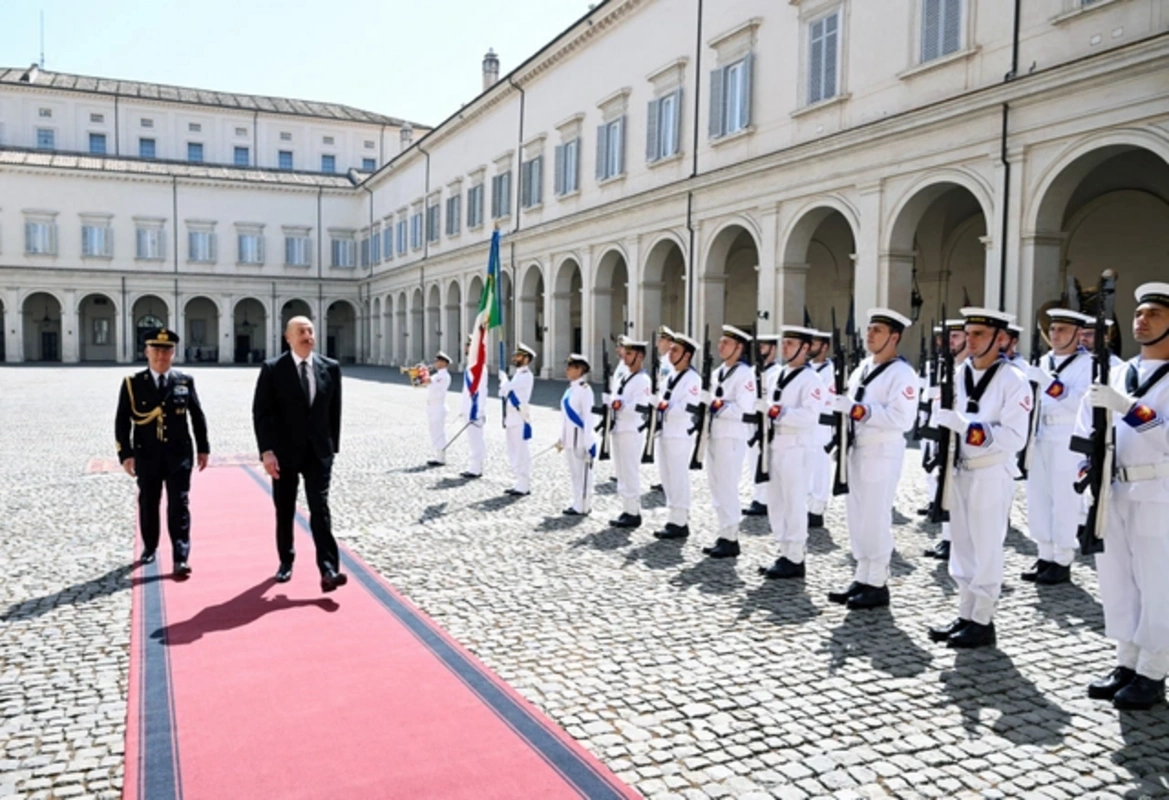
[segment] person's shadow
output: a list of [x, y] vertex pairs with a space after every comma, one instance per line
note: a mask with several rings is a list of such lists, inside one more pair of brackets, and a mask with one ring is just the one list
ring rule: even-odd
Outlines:
[[639, 561], [643, 563], [648, 569], [659, 570], [677, 567], [684, 562], [683, 548], [686, 540], [682, 539], [657, 540], [634, 548], [626, 552], [625, 565], [629, 566]]
[[1146, 711], [1119, 711], [1120, 736], [1125, 745], [1112, 754], [1111, 760], [1141, 784], [1138, 788], [1126, 793], [1124, 798], [1134, 800], [1158, 797], [1169, 797], [1169, 775], [1162, 764], [1166, 724], [1169, 719], [1169, 708], [1162, 704]]
[[331, 614], [339, 609], [339, 604], [329, 598], [299, 599], [294, 601], [283, 594], [270, 598], [264, 596], [264, 592], [276, 584], [274, 578], [269, 578], [225, 602], [203, 608], [194, 617], [180, 622], [176, 622], [154, 631], [150, 637], [167, 646], [190, 644], [210, 633], [230, 630], [247, 625], [270, 613], [298, 607], [315, 606]]
[[738, 574], [734, 559], [714, 559], [703, 557], [700, 561], [680, 571], [669, 580], [670, 585], [683, 589], [695, 587], [703, 594], [724, 595], [740, 591], [745, 584]]
[[114, 568], [103, 574], [80, 583], [74, 584], [51, 594], [14, 603], [0, 616], [0, 621], [9, 622], [33, 619], [48, 613], [59, 607], [69, 605], [77, 605], [95, 600], [129, 588], [134, 585], [129, 579], [130, 573], [137, 564], [137, 562]]
[[822, 612], [813, 602], [808, 593], [804, 581], [795, 579], [768, 579], [758, 586], [747, 590], [746, 594], [741, 603], [737, 619], [741, 621], [751, 619], [756, 612], [766, 612], [766, 622], [777, 626], [800, 625], [818, 617]]
[[850, 611], [832, 633], [824, 646], [830, 657], [829, 672], [834, 675], [851, 658], [867, 659], [874, 669], [896, 678], [910, 678], [922, 674], [930, 664], [933, 655], [917, 645], [898, 625], [887, 609]]

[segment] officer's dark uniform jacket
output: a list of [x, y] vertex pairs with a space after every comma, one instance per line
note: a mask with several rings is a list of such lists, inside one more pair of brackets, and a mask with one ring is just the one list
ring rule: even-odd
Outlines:
[[190, 469], [193, 456], [191, 433], [193, 427], [197, 453], [209, 453], [206, 420], [196, 393], [193, 377], [173, 369], [168, 372], [166, 388], [160, 393], [150, 369], [125, 377], [121, 388], [115, 426], [119, 462], [134, 457], [136, 474], [163, 477], [178, 469]]

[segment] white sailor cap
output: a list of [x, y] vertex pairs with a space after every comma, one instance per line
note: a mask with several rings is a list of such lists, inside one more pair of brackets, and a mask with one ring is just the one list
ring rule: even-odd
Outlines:
[[979, 307], [965, 307], [960, 310], [967, 324], [978, 324], [1004, 330], [1014, 321], [1015, 316], [1008, 312]]
[[647, 341], [642, 341], [634, 340], [630, 337], [626, 337], [623, 342], [623, 346], [628, 349], [640, 350], [643, 352], [647, 351], [649, 344]]
[[755, 341], [760, 344], [777, 344], [781, 337], [781, 333], [775, 333], [773, 334], [756, 334]]
[[440, 350], [435, 355], [435, 360], [443, 360], [448, 363], [453, 363], [451, 357], [444, 352]]
[[1008, 332], [1015, 338], [1021, 337], [1022, 333], [1022, 327], [1016, 323], [1011, 323], [1007, 325]]
[[674, 332], [669, 327], [665, 325], [660, 325], [657, 331], [657, 336], [672, 339], [674, 338]]
[[722, 325], [722, 335], [736, 340], [744, 344], [749, 344], [752, 340], [752, 336], [746, 332], [732, 325]]
[[832, 334], [829, 332], [821, 330], [814, 330], [812, 335], [813, 339], [818, 339], [827, 341], [832, 339]]
[[688, 335], [678, 332], [672, 332], [671, 338], [676, 342], [681, 344], [691, 352], [697, 352], [700, 348], [698, 342]]
[[1135, 298], [1138, 304], [1149, 303], [1155, 303], [1160, 305], [1169, 306], [1169, 283], [1161, 282], [1149, 282], [1138, 287], [1135, 292]]
[[624, 334], [619, 334], [616, 339], [616, 346], [620, 347], [624, 347], [628, 341], [628, 337]]
[[895, 310], [881, 307], [873, 308], [868, 311], [868, 320], [869, 324], [880, 323], [887, 325], [895, 332], [900, 332], [911, 326], [912, 322], [911, 320]]
[[946, 319], [942, 324], [942, 326], [945, 330], [950, 332], [955, 331], [964, 331], [964, 327], [966, 320], [963, 318]]
[[566, 364], [570, 364], [579, 363], [583, 364], [587, 367], [591, 366], [589, 360], [584, 354], [578, 353], [570, 353], [566, 359]]
[[794, 338], [809, 342], [814, 338], [817, 332], [814, 328], [792, 325], [781, 325], [780, 332], [782, 338]]
[[526, 354], [533, 360], [538, 356], [535, 350], [522, 342], [516, 344], [515, 354]]
[[1093, 318], [1080, 312], [1068, 309], [1062, 309], [1059, 308], [1047, 310], [1048, 318], [1053, 322], [1061, 322], [1070, 323], [1079, 327], [1083, 327], [1093, 323]]

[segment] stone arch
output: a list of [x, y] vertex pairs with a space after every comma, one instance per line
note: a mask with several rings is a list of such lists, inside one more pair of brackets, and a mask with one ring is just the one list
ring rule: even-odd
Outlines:
[[624, 249], [617, 246], [608, 246], [597, 259], [593, 277], [592, 295], [593, 299], [593, 328], [596, 337], [610, 341], [621, 335], [633, 335], [640, 338], [641, 332], [636, 330], [629, 303], [629, 268]]
[[549, 338], [552, 344], [552, 355], [548, 362], [554, 371], [573, 352], [580, 352], [584, 349], [583, 334], [583, 269], [576, 259], [570, 256], [561, 259], [555, 272], [555, 279], [553, 287], [552, 312], [549, 322]]
[[117, 299], [103, 291], [85, 292], [77, 302], [76, 313], [78, 327], [79, 361], [84, 362], [113, 362], [117, 360], [118, 354], [120, 308]]
[[195, 294], [186, 298], [183, 303], [183, 311], [181, 316], [183, 329], [180, 333], [184, 362], [217, 362], [220, 348], [223, 343], [220, 331], [220, 320], [223, 306], [218, 298], [205, 294]]
[[710, 329], [713, 341], [723, 324], [732, 324], [748, 329], [753, 327], [759, 310], [759, 262], [760, 235], [752, 220], [736, 216], [720, 225], [707, 246], [702, 275], [701, 301], [703, 312], [700, 317]]
[[383, 310], [382, 299], [379, 295], [371, 299], [366, 299], [371, 308], [370, 315], [371, 346], [370, 351], [370, 361], [374, 364], [385, 364], [383, 353], [383, 333], [382, 329], [383, 321]]
[[449, 282], [446, 295], [445, 315], [446, 319], [443, 334], [443, 344], [442, 349], [454, 360], [452, 367], [456, 366], [462, 363], [461, 357], [462, 353], [461, 345], [463, 337], [462, 314], [462, 291], [460, 283], [456, 278]]
[[130, 302], [131, 316], [131, 327], [134, 332], [135, 347], [133, 356], [135, 360], [145, 361], [145, 340], [148, 332], [156, 325], [171, 327], [174, 313], [169, 300], [153, 292], [138, 293]]
[[672, 232], [665, 232], [654, 239], [647, 249], [644, 265], [642, 269], [641, 297], [642, 305], [641, 317], [645, 322], [646, 336], [663, 324], [678, 331], [685, 329], [686, 321], [688, 272], [686, 258], [686, 248], [681, 239]]
[[409, 312], [407, 291], [403, 290], [398, 293], [395, 315], [395, 325], [396, 359], [400, 365], [407, 365], [410, 359], [409, 344]]
[[55, 291], [35, 289], [25, 293], [21, 301], [22, 336], [24, 345], [23, 361], [59, 362], [63, 360], [63, 313], [65, 306]]
[[544, 359], [545, 333], [547, 329], [546, 308], [547, 297], [544, 273], [540, 262], [534, 260], [523, 269], [519, 283], [520, 288], [517, 306], [518, 341], [533, 347], [541, 356], [539, 360], [542, 367], [548, 367], [548, 360]]
[[319, 327], [317, 333], [319, 349], [323, 337], [325, 355], [344, 363], [356, 363], [359, 353], [358, 307], [350, 300], [341, 298], [327, 301], [324, 325]]
[[424, 315], [424, 336], [422, 360], [430, 361], [435, 353], [440, 347], [442, 332], [442, 303], [441, 290], [438, 283], [432, 283], [426, 291], [426, 303]]
[[854, 207], [842, 198], [833, 195], [808, 201], [794, 216], [782, 238], [779, 287], [780, 297], [780, 323], [802, 324], [806, 310], [812, 324], [822, 329], [830, 329], [834, 310], [839, 327], [845, 324], [856, 286], [855, 251], [860, 228], [859, 215]]
[[408, 363], [415, 364], [419, 362], [424, 358], [425, 343], [426, 339], [425, 332], [424, 296], [422, 287], [415, 287], [410, 295], [407, 345], [408, 343]]

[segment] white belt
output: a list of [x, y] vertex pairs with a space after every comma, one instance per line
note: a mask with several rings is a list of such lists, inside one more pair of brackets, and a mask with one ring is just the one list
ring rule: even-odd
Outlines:
[[894, 430], [887, 430], [875, 433], [863, 435], [857, 435], [855, 443], [857, 447], [865, 447], [878, 444], [895, 441], [900, 441], [904, 439], [904, 435], [900, 431]]
[[804, 432], [804, 429], [792, 426], [778, 426], [773, 429], [776, 436], [791, 435], [798, 435]]
[[958, 464], [958, 469], [969, 470], [974, 470], [987, 468], [1003, 464], [1014, 458], [1014, 454], [1004, 453], [998, 453], [961, 459]]
[[1066, 414], [1064, 415], [1046, 415], [1042, 416], [1041, 420], [1044, 425], [1052, 426], [1063, 425], [1070, 425], [1075, 423], [1076, 418], [1074, 414]]
[[1153, 465], [1140, 465], [1121, 468], [1117, 470], [1117, 480], [1122, 483], [1128, 483], [1154, 480], [1162, 478], [1169, 478], [1169, 461]]

